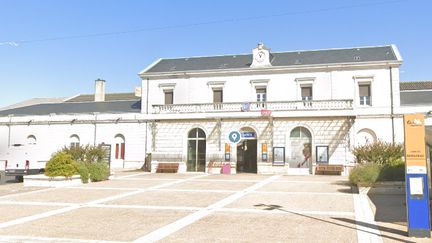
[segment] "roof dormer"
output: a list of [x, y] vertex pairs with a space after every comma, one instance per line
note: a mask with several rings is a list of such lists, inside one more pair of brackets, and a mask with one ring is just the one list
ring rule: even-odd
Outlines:
[[263, 43], [258, 43], [257, 47], [252, 50], [253, 52], [253, 59], [252, 63], [250, 67], [255, 68], [264, 67], [268, 67], [272, 66], [270, 62], [271, 57], [270, 56], [270, 50], [265, 47]]

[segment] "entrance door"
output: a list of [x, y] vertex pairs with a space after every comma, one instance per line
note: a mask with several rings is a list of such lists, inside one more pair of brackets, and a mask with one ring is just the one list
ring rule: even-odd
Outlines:
[[187, 161], [187, 171], [194, 172], [205, 172], [206, 150], [206, 138], [205, 134], [203, 130], [198, 128], [195, 128], [190, 131], [188, 135], [188, 144], [187, 148], [188, 152]]
[[290, 170], [292, 168], [307, 169], [308, 172], [311, 165], [311, 157], [312, 153], [311, 146], [312, 139], [309, 130], [303, 127], [297, 127], [292, 130], [290, 134], [289, 145], [290, 149], [289, 164]]
[[257, 173], [257, 140], [255, 139], [246, 139], [248, 140], [244, 140], [237, 145], [237, 172]]

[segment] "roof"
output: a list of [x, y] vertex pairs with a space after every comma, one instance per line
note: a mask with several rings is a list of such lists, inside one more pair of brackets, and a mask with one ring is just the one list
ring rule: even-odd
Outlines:
[[431, 104], [432, 106], [432, 90], [428, 90], [430, 91], [425, 91], [405, 92], [400, 92], [400, 101], [401, 105], [418, 105]]
[[66, 98], [34, 98], [27, 100], [11, 105], [1, 108], [0, 109], [1, 110], [7, 110], [21, 107], [38, 104], [54, 103], [58, 103], [63, 101]]
[[432, 81], [418, 81], [414, 82], [401, 82], [400, 85], [400, 89], [401, 91], [410, 90], [432, 90]]
[[127, 101], [117, 101], [95, 102], [72, 102], [68, 103], [66, 102], [61, 103], [45, 104], [39, 104], [5, 110], [0, 111], [0, 116], [5, 116], [12, 115], [16, 116], [37, 115], [48, 115], [53, 113], [58, 114], [67, 114], [88, 113], [92, 113], [96, 112], [103, 113], [137, 113], [141, 112], [141, 100], [129, 100]]
[[[387, 46], [365, 47], [338, 49], [332, 49], [305, 51], [281, 52], [271, 53], [271, 62], [272, 66], [289, 66], [310, 65], [327, 64], [350, 63], [381, 61], [400, 61], [401, 59], [396, 47], [389, 45]], [[228, 69], [249, 68], [253, 58], [252, 54], [241, 54], [239, 55], [209, 56], [203, 57], [176, 58], [170, 59], [161, 59], [140, 74], [149, 74], [162, 72], [197, 71]]]
[[[112, 101], [131, 100], [135, 100], [139, 99], [136, 95], [135, 97], [135, 93], [108, 93], [110, 94], [105, 94], [105, 101]], [[66, 100], [64, 101], [67, 102], [89, 102], [94, 101], [95, 94], [83, 94], [81, 95], [79, 95]]]

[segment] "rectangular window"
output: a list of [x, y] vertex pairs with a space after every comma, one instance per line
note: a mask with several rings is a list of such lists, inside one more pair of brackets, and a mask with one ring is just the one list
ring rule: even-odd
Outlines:
[[265, 102], [267, 101], [266, 97], [267, 99], [266, 94], [266, 88], [257, 88], [256, 90], [257, 98], [257, 102]]
[[301, 94], [302, 100], [306, 101], [311, 100], [312, 100], [312, 87], [301, 87]]
[[213, 102], [216, 103], [222, 103], [223, 101], [223, 91], [221, 90], [213, 90]]
[[171, 91], [166, 91], [164, 92], [165, 96], [165, 105], [173, 104], [173, 90], [169, 90]]
[[370, 84], [360, 84], [359, 87], [359, 95], [360, 105], [366, 105], [370, 106], [371, 104], [371, 93]]

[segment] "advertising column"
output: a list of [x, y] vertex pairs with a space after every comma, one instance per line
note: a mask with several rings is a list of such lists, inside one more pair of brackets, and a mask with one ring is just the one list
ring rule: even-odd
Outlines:
[[426, 158], [425, 131], [423, 114], [411, 114], [409, 115], [404, 115], [405, 154], [406, 166], [406, 194], [407, 210], [408, 232], [408, 237], [430, 237], [430, 214], [428, 188], [428, 182]]

